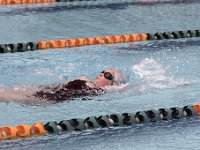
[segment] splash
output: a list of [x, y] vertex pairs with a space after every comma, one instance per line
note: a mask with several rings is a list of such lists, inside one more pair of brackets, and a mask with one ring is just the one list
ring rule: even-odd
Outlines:
[[190, 84], [195, 81], [188, 81], [182, 78], [174, 78], [169, 72], [170, 67], [168, 66], [165, 67], [160, 64], [153, 59], [145, 58], [147, 59], [142, 60], [139, 64], [133, 65], [133, 69], [134, 73], [139, 75], [140, 79], [140, 80], [137, 84], [137, 86], [138, 90], [142, 92], [154, 89], [158, 89], [173, 88]]
[[125, 84], [116, 85], [110, 86], [105, 86], [104, 89], [108, 92], [119, 92], [128, 90], [129, 83], [125, 83]]

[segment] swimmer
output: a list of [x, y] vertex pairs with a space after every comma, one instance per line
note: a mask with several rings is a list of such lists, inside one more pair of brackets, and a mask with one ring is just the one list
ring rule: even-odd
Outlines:
[[24, 86], [18, 87], [0, 87], [0, 100], [3, 101], [19, 101], [31, 99], [35, 99], [53, 101], [59, 102], [60, 101], [69, 100], [73, 100], [74, 98], [85, 97], [97, 96], [106, 92], [110, 89], [111, 86], [118, 86], [127, 82], [127, 78], [124, 74], [117, 70], [113, 69], [110, 69], [103, 71], [97, 76], [95, 80], [93, 80], [83, 76], [72, 81], [66, 82], [66, 83], [43, 86], [33, 88], [32, 86], [22, 87]]

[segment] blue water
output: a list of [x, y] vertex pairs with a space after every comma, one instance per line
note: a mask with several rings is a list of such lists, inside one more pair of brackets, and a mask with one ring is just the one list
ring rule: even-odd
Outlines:
[[[26, 124], [31, 125], [36, 122], [60, 121], [64, 119], [79, 118], [85, 118], [89, 116], [115, 113], [132, 112], [162, 107], [181, 106], [198, 103], [200, 95], [199, 91], [200, 87], [200, 67], [199, 69], [200, 57], [199, 38], [186, 39], [142, 42], [127, 44], [106, 45], [64, 49], [54, 49], [46, 51], [39, 51], [20, 53], [8, 53], [0, 55], [0, 86], [29, 85], [35, 85], [48, 84], [62, 81], [64, 79], [70, 80], [76, 77], [84, 75], [94, 78], [103, 70], [107, 68], [116, 68], [129, 75], [129, 90], [125, 92], [121, 93], [116, 92], [92, 98], [92, 100], [82, 101], [79, 99], [73, 101], [54, 104], [42, 104], [34, 105], [12, 102], [8, 103], [4, 102], [0, 102], [0, 126]], [[148, 3], [143, 3], [136, 1], [127, 1], [113, 4], [110, 2], [97, 2], [93, 3], [88, 1], [86, 6], [84, 2], [72, 4], [68, 3], [22, 6], [1, 6], [0, 9], [0, 43], [10, 43], [28, 41], [33, 41], [79, 37], [92, 37], [108, 35], [113, 35], [133, 33], [150, 33], [166, 31], [170, 31], [194, 29], [199, 29], [200, 11], [200, 2], [194, 0], [188, 1], [174, 1], [160, 1]], [[199, 149], [200, 134], [199, 117], [195, 118], [136, 126], [115, 128], [99, 130], [90, 130], [82, 132], [69, 134], [54, 135], [7, 141], [1, 141], [0, 145], [0, 149], [41, 149], [45, 150], [54, 149], [94, 149], [98, 150], [103, 149], [108, 150], [117, 149], [121, 150], [138, 149], [152, 150], [159, 149]]]

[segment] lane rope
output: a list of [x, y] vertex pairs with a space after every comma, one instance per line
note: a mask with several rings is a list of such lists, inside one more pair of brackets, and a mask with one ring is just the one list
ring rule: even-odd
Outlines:
[[[105, 1], [106, 0], [0, 0], [0, 5], [11, 5], [28, 4], [33, 4], [50, 3], [57, 3], [61, 2], [78, 3], [84, 2], [82, 3], [93, 2], [98, 2], [102, 3], [101, 2], [105, 3], [109, 2], [109, 0]], [[129, 0], [121, 0], [119, 1], [111, 1], [113, 4], [113, 2], [116, 3], [114, 2], [121, 3], [125, 3], [126, 5], [130, 3], [130, 4], [141, 5], [151, 5], [156, 3], [157, 4], [178, 4], [187, 3], [192, 4], [190, 3], [195, 3], [198, 1], [196, 0], [177, 0], [169, 1], [171, 0], [159, 1], [148, 1], [142, 2], [141, 0], [141, 2]]]
[[188, 30], [184, 31], [178, 31], [166, 32], [148, 33], [128, 34], [99, 37], [89, 38], [90, 37], [82, 38], [74, 38], [70, 39], [54, 40], [45, 41], [33, 42], [23, 42], [11, 44], [0, 44], [0, 53], [6, 53], [10, 52], [12, 53], [17, 52], [21, 52], [39, 50], [45, 50], [59, 48], [66, 48], [77, 47], [95, 45], [113, 44], [122, 43], [138, 42], [152, 40], [161, 40], [174, 39], [187, 38], [200, 37], [200, 30]]
[[50, 3], [65, 2], [83, 2], [94, 1], [92, 2], [97, 1], [103, 1], [101, 0], [0, 0], [0, 5], [9, 5], [24, 4], [33, 4], [46, 3]]
[[196, 104], [194, 105], [190, 105], [182, 107], [160, 108], [157, 110], [152, 109], [150, 110], [143, 111], [139, 111], [135, 113], [128, 113], [105, 115], [97, 116], [93, 116], [82, 119], [79, 118], [67, 120], [63, 120], [59, 122], [53, 121], [47, 122], [46, 124], [40, 123], [35, 123], [31, 126], [30, 126], [26, 124], [22, 124], [15, 127], [9, 126], [1, 127], [0, 130], [0, 140], [5, 140], [23, 138], [37, 136], [43, 136], [49, 134], [56, 134], [64, 132], [69, 133], [75, 131], [81, 131], [89, 129], [105, 128], [119, 126], [130, 126], [138, 124], [163, 121], [174, 120], [192, 117], [193, 116], [200, 115], [200, 104]]

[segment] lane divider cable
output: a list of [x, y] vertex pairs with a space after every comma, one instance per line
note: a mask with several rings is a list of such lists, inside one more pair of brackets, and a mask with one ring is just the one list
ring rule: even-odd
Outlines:
[[131, 34], [115, 35], [100, 37], [88, 38], [90, 37], [82, 38], [65, 39], [59, 40], [40, 41], [38, 42], [23, 42], [11, 44], [0, 44], [0, 53], [6, 53], [10, 52], [12, 53], [17, 52], [21, 52], [39, 50], [45, 50], [59, 48], [68, 48], [85, 46], [96, 45], [112, 44], [123, 43], [138, 42], [152, 40], [161, 40], [174, 39], [187, 38], [200, 37], [200, 30], [187, 30], [185, 31], [178, 31], [166, 32], [156, 33], [150, 34], [152, 33], [147, 33]]
[[148, 123], [159, 122], [163, 121], [174, 120], [192, 117], [193, 116], [199, 116], [200, 114], [200, 104], [196, 104], [194, 105], [190, 105], [182, 107], [160, 108], [157, 110], [152, 109], [150, 110], [143, 111], [139, 111], [135, 113], [128, 113], [116, 114], [118, 113], [108, 115], [94, 116], [88, 117], [84, 119], [79, 118], [67, 120], [63, 120], [59, 122], [53, 121], [47, 122], [46, 124], [42, 123], [35, 123], [31, 126], [30, 126], [26, 124], [22, 124], [15, 127], [10, 126], [0, 127], [0, 140], [5, 140], [23, 138], [37, 136], [43, 136], [49, 134], [56, 134], [65, 132], [68, 133], [76, 131], [81, 131], [89, 129], [106, 128], [118, 126], [132, 126], [137, 124]]
[[25, 4], [36, 4], [47, 3], [51, 3], [66, 2], [85, 2], [92, 1], [90, 2], [101, 1], [103, 0], [0, 0], [0, 5], [10, 5]]

